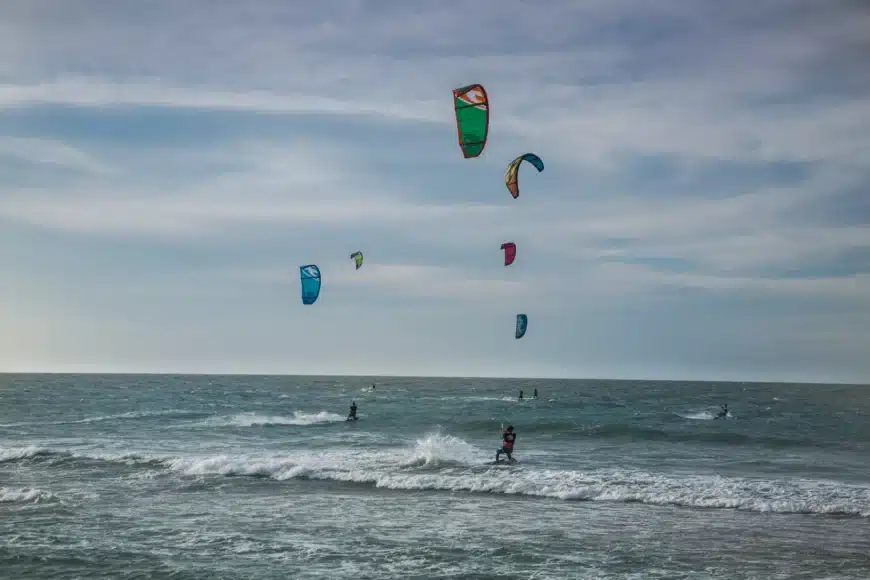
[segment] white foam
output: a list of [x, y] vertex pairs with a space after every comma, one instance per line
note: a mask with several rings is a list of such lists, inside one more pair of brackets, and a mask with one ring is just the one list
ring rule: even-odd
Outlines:
[[22, 488], [16, 489], [4, 487], [0, 487], [0, 503], [39, 503], [37, 502], [48, 500], [54, 498], [52, 493], [33, 488]]
[[21, 447], [0, 448], [0, 463], [31, 458], [48, 451], [47, 449], [36, 446], [19, 446]]
[[85, 459], [128, 464], [129, 465], [163, 460], [161, 456], [145, 452], [126, 452], [106, 453], [102, 452], [60, 450], [33, 445], [4, 448], [0, 448], [0, 463], [32, 459], [41, 455], [54, 459], [63, 458]]
[[167, 466], [186, 475], [255, 475], [280, 480], [303, 478], [372, 484], [376, 487], [400, 490], [433, 490], [526, 495], [564, 500], [631, 502], [701, 508], [726, 508], [762, 512], [791, 513], [842, 514], [870, 517], [870, 486], [847, 485], [835, 482], [794, 479], [759, 480], [735, 477], [691, 476], [652, 473], [627, 469], [599, 469], [587, 471], [530, 469], [527, 463], [511, 469], [509, 478], [503, 470], [483, 465], [491, 459], [491, 455], [456, 437], [438, 433], [425, 436], [407, 448], [382, 451], [363, 451], [353, 448], [315, 453], [310, 452], [268, 456], [221, 456], [169, 460]]
[[416, 441], [416, 445], [410, 453], [409, 460], [402, 465], [408, 466], [415, 465], [435, 467], [448, 464], [472, 464], [479, 460], [479, 455], [476, 449], [471, 445], [459, 438], [440, 433], [430, 434]]
[[198, 423], [198, 425], [247, 427], [277, 425], [293, 425], [300, 426], [326, 424], [345, 421], [347, 417], [326, 411], [311, 413], [296, 411], [292, 417], [261, 415], [254, 413], [244, 413], [221, 417], [214, 417]]
[[35, 424], [52, 425], [86, 424], [91, 423], [118, 420], [134, 419], [186, 414], [190, 414], [191, 411], [175, 409], [167, 410], [143, 411], [135, 411], [118, 414], [104, 415], [91, 417], [75, 420], [56, 421], [52, 422], [36, 421], [24, 422], [9, 424], [0, 424], [0, 427], [21, 427]]
[[[699, 411], [694, 411], [683, 413], [677, 413], [677, 415], [681, 417], [686, 419], [697, 420], [712, 420], [717, 419], [718, 411], [715, 413], [708, 410], [701, 410]], [[726, 414], [727, 418], [731, 419], [735, 418], [730, 411]]]
[[792, 478], [750, 478], [658, 473], [629, 469], [558, 470], [536, 468], [533, 460], [524, 461], [507, 472], [487, 464], [493, 455], [455, 436], [438, 432], [428, 434], [403, 447], [376, 450], [350, 446], [319, 451], [304, 450], [283, 454], [235, 453], [164, 456], [125, 453], [87, 455], [29, 447], [0, 450], [0, 457], [6, 460], [25, 459], [39, 453], [62, 454], [138, 465], [146, 458], [151, 466], [169, 470], [185, 477], [222, 476], [260, 476], [280, 481], [301, 478], [370, 484], [380, 488], [403, 490], [459, 491], [475, 493], [515, 494], [563, 500], [627, 502], [700, 508], [726, 508], [759, 512], [855, 515], [870, 518], [870, 485], [849, 485], [835, 481]]

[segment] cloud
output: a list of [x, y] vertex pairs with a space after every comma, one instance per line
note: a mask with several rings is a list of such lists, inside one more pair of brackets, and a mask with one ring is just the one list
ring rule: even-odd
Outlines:
[[385, 196], [350, 199], [344, 196], [303, 198], [287, 198], [277, 194], [258, 193], [241, 196], [236, 192], [216, 191], [179, 195], [151, 192], [146, 191], [138, 195], [130, 192], [118, 193], [69, 192], [71, 197], [61, 200], [52, 192], [26, 191], [0, 200], [0, 216], [17, 221], [45, 228], [92, 234], [197, 236], [219, 233], [229, 226], [286, 226], [294, 224], [307, 227], [326, 224], [336, 226], [366, 224], [371, 228], [383, 223], [408, 224], [419, 221], [450, 220], [452, 215], [463, 212], [472, 213], [479, 210], [473, 206], [417, 205]]
[[[402, 197], [402, 183], [389, 176], [366, 177], [365, 159], [334, 148], [327, 156], [322, 145], [308, 141], [282, 147], [249, 142], [191, 153], [161, 152], [156, 157], [186, 155], [190, 165], [220, 166], [231, 161], [233, 170], [206, 176], [190, 185], [169, 192], [142, 184], [116, 188], [84, 188], [55, 191], [33, 189], [8, 191], [0, 200], [0, 217], [26, 224], [72, 232], [129, 237], [220, 238], [232, 230], [236, 236], [262, 236], [265, 230], [281, 231], [291, 227], [296, 238], [334, 236], [343, 229], [358, 231], [376, 228], [393, 245], [382, 250], [392, 261], [405, 244], [415, 241], [443, 251], [428, 254], [432, 265], [446, 262], [455, 252], [472, 253], [497, 266], [499, 244], [508, 237], [519, 243], [522, 270], [538, 277], [534, 286], [559, 305], [570, 299], [562, 294], [601, 288], [608, 293], [636, 293], [660, 285], [764, 292], [851, 295], [867, 287], [865, 278], [829, 278], [824, 282], [771, 279], [770, 268], [785, 269], [824, 263], [852, 250], [870, 249], [870, 235], [864, 227], [805, 225], [794, 221], [793, 211], [811, 201], [828, 196], [833, 181], [827, 175], [789, 187], [769, 187], [720, 200], [675, 197], [666, 200], [639, 197], [628, 192], [571, 201], [545, 201], [520, 209], [506, 205], [424, 202]], [[459, 273], [435, 275], [432, 270], [377, 265], [378, 253], [374, 264], [352, 280], [356, 285], [381, 284], [391, 295], [424, 296], [464, 295], [486, 297], [512, 288], [511, 283], [480, 280]], [[684, 272], [655, 272], [658, 260], [680, 260]], [[531, 177], [528, 196], [540, 195]], [[490, 268], [478, 264], [473, 267], [490, 276]], [[838, 174], [839, 187], [853, 183]]]
[[[148, 164], [156, 166], [166, 157], [182, 155], [187, 172], [202, 176], [191, 184], [176, 185], [169, 191], [163, 182], [149, 183], [149, 174], [119, 166], [117, 170], [126, 181], [121, 183], [99, 180], [83, 185], [63, 188], [9, 188], [0, 199], [0, 217], [36, 226], [73, 232], [124, 235], [191, 236], [212, 234], [236, 226], [303, 226], [364, 224], [368, 227], [392, 223], [407, 226], [422, 221], [450, 220], [459, 215], [483, 214], [498, 209], [474, 204], [417, 203], [401, 197], [398, 184], [364, 173], [360, 160], [342, 156], [341, 146], [325, 149], [323, 144], [304, 140], [277, 145], [265, 143], [233, 142], [226, 148], [200, 149], [193, 153], [181, 151], [136, 152], [136, 163], [153, 154], [157, 157]], [[17, 153], [25, 157], [34, 151], [22, 149]], [[108, 160], [99, 167], [115, 167]], [[65, 152], [64, 145], [56, 144], [54, 148]]]
[[49, 139], [4, 137], [0, 138], [0, 164], [4, 159], [23, 161], [40, 165], [50, 165], [62, 167], [93, 174], [104, 175], [111, 173], [111, 169], [90, 155], [72, 146]]
[[[632, 195], [628, 192], [612, 192], [607, 196], [592, 196], [587, 200], [578, 200], [558, 211], [558, 206], [542, 208], [535, 213], [533, 235], [546, 250], [556, 249], [580, 259], [626, 260], [682, 260], [684, 267], [694, 268], [706, 273], [755, 275], [815, 265], [829, 264], [850, 252], [862, 250], [870, 252], [870, 231], [862, 225], [848, 226], [837, 223], [826, 223], [817, 216], [819, 203], [838, 204], [843, 192], [867, 183], [867, 176], [861, 173], [837, 172], [833, 174], [822, 169], [792, 186], [765, 186], [720, 199], [705, 198], [703, 190], [685, 195], [670, 195], [666, 198]], [[549, 223], [543, 219], [543, 213], [551, 216]]]
[[[124, 11], [94, 15], [93, 4], [80, 1], [52, 14], [14, 6], [8, 8], [5, 40], [15, 76], [34, 80], [0, 88], [0, 101], [8, 106], [49, 102], [91, 106], [146, 105], [283, 113], [372, 114], [410, 121], [452, 122], [448, 89], [474, 80], [486, 83], [494, 99], [494, 135], [508, 131], [531, 143], [549, 143], [548, 156], [572, 157], [574, 162], [613, 164], [613, 154], [629, 151], [736, 160], [835, 160], [859, 163], [867, 157], [868, 107], [863, 99], [807, 90], [807, 85], [823, 74], [830, 89], [868, 87], [870, 75], [853, 56], [862, 44], [868, 16], [860, 7], [821, 11], [791, 2], [773, 2], [764, 8], [736, 1], [712, 17], [687, 2], [667, 2], [654, 6], [638, 2], [577, 4], [557, 1], [546, 11], [518, 1], [508, 4], [443, 5], [415, 11], [393, 2], [362, 8], [356, 2], [345, 2], [343, 10], [301, 11], [270, 2], [258, 7], [189, 5], [172, 7], [173, 19], [161, 19], [163, 3], [136, 18]], [[637, 35], [638, 50], [631, 50], [614, 35], [621, 23]], [[405, 54], [394, 53], [402, 45], [411, 49]], [[512, 38], [508, 51], [502, 39]], [[44, 38], [38, 45], [27, 39]]]
[[444, 121], [444, 115], [437, 115], [437, 108], [429, 104], [351, 101], [315, 95], [277, 93], [266, 91], [246, 91], [208, 90], [167, 86], [160, 83], [133, 83], [117, 84], [98, 79], [84, 79], [78, 78], [31, 85], [14, 85], [0, 86], [0, 107], [11, 107], [46, 104], [92, 107], [115, 107], [148, 106], [225, 111], [242, 111], [262, 113], [297, 114], [373, 115], [409, 121]]
[[866, 305], [870, 302], [870, 273], [808, 278], [789, 278], [712, 275], [674, 272], [659, 272], [647, 266], [632, 264], [622, 264], [614, 263], [597, 266], [595, 278], [602, 288], [608, 288], [612, 291], [643, 292], [651, 286], [672, 286], [728, 293], [735, 291], [746, 291], [777, 296], [809, 296], [857, 300]]

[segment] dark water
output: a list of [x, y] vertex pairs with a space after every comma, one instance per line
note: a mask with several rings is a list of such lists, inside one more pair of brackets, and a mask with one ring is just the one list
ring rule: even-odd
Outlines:
[[[796, 385], [414, 378], [0, 375], [0, 578], [100, 578], [255, 579], [268, 578], [499, 578], [870, 579], [870, 387]], [[518, 432], [515, 467], [485, 465], [493, 459], [502, 425], [513, 424]], [[351, 399], [358, 402], [360, 421], [344, 422]], [[727, 420], [712, 420], [721, 403], [728, 403], [732, 414]], [[529, 397], [537, 386], [541, 398], [517, 401], [519, 388]]]

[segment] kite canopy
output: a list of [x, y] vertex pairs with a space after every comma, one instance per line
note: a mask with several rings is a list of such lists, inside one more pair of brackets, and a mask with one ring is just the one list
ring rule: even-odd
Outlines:
[[318, 299], [321, 287], [321, 274], [318, 266], [313, 264], [300, 267], [301, 284], [302, 294], [302, 302], [306, 305], [311, 305]]
[[540, 172], [544, 170], [544, 165], [542, 161], [536, 154], [530, 153], [526, 153], [514, 159], [508, 167], [506, 172], [505, 179], [506, 187], [515, 199], [519, 197], [518, 174], [520, 165], [524, 160], [531, 164]]
[[515, 338], [518, 339], [522, 338], [526, 332], [527, 327], [528, 323], [528, 319], [526, 314], [517, 314], [516, 325]]
[[459, 144], [465, 158], [476, 158], [482, 153], [487, 141], [490, 114], [488, 97], [483, 86], [479, 84], [473, 84], [453, 90], [454, 104]]
[[355, 260], [356, 270], [357, 270], [362, 266], [363, 262], [363, 254], [359, 251], [357, 251], [350, 255], [350, 258]]
[[507, 266], [511, 265], [514, 261], [516, 256], [516, 245], [511, 242], [507, 242], [502, 244], [500, 249], [504, 250], [504, 258], [505, 262], [504, 265]]

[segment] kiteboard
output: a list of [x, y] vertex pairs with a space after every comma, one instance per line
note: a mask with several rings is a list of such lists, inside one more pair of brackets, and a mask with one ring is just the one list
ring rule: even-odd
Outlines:
[[507, 460], [498, 459], [487, 464], [492, 465], [513, 465], [518, 463], [519, 462], [515, 459]]

